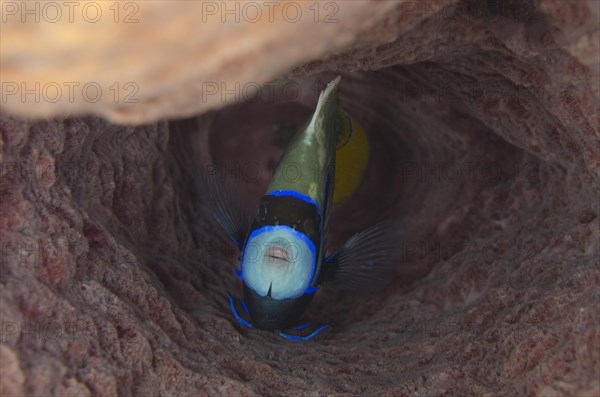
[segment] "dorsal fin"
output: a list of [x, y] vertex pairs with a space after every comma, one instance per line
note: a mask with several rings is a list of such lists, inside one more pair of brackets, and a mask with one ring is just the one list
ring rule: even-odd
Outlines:
[[354, 133], [354, 124], [352, 118], [344, 111], [341, 108], [338, 112], [339, 123], [338, 125], [341, 130], [338, 135], [338, 139], [337, 143], [336, 150], [339, 150], [347, 144], [351, 140]]

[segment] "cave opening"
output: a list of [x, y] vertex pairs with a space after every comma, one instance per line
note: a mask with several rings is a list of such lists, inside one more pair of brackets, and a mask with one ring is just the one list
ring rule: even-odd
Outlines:
[[[458, 255], [466, 250], [478, 264], [473, 264], [475, 269], [499, 258], [499, 248], [495, 242], [477, 243], [482, 232], [487, 236], [502, 229], [501, 222], [487, 215], [482, 219], [476, 215], [479, 208], [490, 205], [491, 195], [508, 194], [514, 183], [538, 183], [539, 159], [500, 137], [473, 113], [474, 102], [483, 99], [486, 107], [498, 100], [498, 91], [486, 92], [490, 85], [459, 84], [455, 75], [451, 85], [444, 83], [450, 72], [439, 66], [424, 63], [406, 66], [393, 66], [379, 71], [342, 73], [341, 106], [359, 120], [367, 132], [370, 144], [369, 166], [357, 191], [334, 208], [329, 246], [337, 247], [353, 234], [383, 219], [400, 219], [405, 227], [400, 257], [392, 281], [386, 289], [372, 295], [326, 292], [318, 297], [308, 314], [309, 319], [328, 318], [343, 332], [343, 326], [369, 321], [386, 299], [409, 290], [412, 284], [426, 277], [436, 265], [446, 263], [449, 272]], [[169, 122], [173, 151], [190, 157], [184, 163], [188, 171], [214, 163], [226, 171], [224, 177], [236, 182], [242, 201], [251, 212], [263, 193], [286, 143], [310, 114], [320, 90], [336, 73], [328, 72], [304, 78], [272, 83], [267, 88], [280, 90], [260, 93], [249, 100], [192, 118]], [[236, 250], [222, 234], [212, 229], [221, 251], [229, 254], [229, 261], [214, 261], [203, 266], [227, 268], [226, 272], [218, 271], [225, 281], [218, 281], [226, 290], [240, 287], [232, 268], [239, 266]], [[194, 193], [194, 188], [186, 194], [199, 217], [199, 222], [213, 225]], [[442, 309], [449, 305], [442, 296], [432, 301]], [[216, 241], [201, 242], [203, 250]]]

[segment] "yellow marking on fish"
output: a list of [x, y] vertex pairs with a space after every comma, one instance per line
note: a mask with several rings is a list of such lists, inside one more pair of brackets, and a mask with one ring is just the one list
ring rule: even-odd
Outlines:
[[345, 116], [341, 118], [344, 126], [344, 132], [339, 136], [348, 136], [348, 129], [353, 128], [353, 134], [347, 142], [337, 149], [336, 156], [336, 171], [334, 195], [334, 204], [337, 204], [352, 194], [359, 186], [362, 180], [368, 164], [369, 158], [369, 143], [364, 129], [355, 118], [351, 118], [352, 127]]

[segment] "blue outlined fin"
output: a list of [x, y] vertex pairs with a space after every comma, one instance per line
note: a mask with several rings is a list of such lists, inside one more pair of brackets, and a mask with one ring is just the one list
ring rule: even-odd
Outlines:
[[252, 220], [252, 214], [244, 209], [248, 207], [242, 205], [239, 200], [241, 196], [237, 190], [233, 181], [229, 179], [220, 167], [214, 164], [203, 164], [200, 169], [196, 177], [196, 186], [200, 200], [206, 207], [217, 224], [226, 232], [230, 239], [237, 247], [241, 249]]
[[320, 274], [319, 283], [329, 288], [340, 290], [346, 290], [359, 291], [364, 290], [371, 291], [381, 288], [389, 281], [402, 239], [397, 235], [402, 226], [397, 221], [385, 221], [372, 226], [350, 238], [345, 244], [326, 260]]
[[308, 323], [305, 325], [287, 329], [280, 332], [280, 336], [281, 336], [287, 339], [300, 341], [304, 341], [308, 340], [312, 338], [323, 330], [329, 328], [328, 324], [321, 326]]
[[242, 280], [243, 280], [243, 274], [241, 269], [234, 268], [234, 272], [239, 279]]
[[247, 309], [243, 301], [235, 297], [229, 293], [227, 293], [231, 310], [236, 320], [241, 324], [248, 327], [253, 328], [249, 314]]

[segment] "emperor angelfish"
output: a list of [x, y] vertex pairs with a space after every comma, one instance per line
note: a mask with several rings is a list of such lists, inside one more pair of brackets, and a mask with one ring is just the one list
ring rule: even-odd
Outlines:
[[[374, 289], [383, 285], [388, 279], [397, 226], [396, 222], [386, 222], [375, 225], [352, 237], [331, 256], [326, 257], [327, 240], [330, 217], [334, 200], [334, 184], [336, 168], [336, 151], [353, 139], [357, 123], [339, 108], [338, 90], [341, 77], [336, 77], [320, 94], [316, 108], [307, 125], [294, 136], [283, 154], [266, 192], [260, 200], [255, 214], [247, 216], [236, 201], [238, 196], [230, 184], [217, 181], [213, 176], [203, 175], [199, 189], [202, 200], [215, 219], [241, 251], [241, 269], [235, 271], [243, 281], [243, 300], [228, 294], [230, 306], [235, 318], [244, 326], [280, 331], [280, 335], [288, 339], [307, 340], [329, 326], [298, 322], [321, 286], [344, 290]], [[366, 155], [355, 155], [354, 164], [366, 164]], [[291, 168], [298, 169], [293, 179], [283, 172]], [[366, 139], [361, 129], [357, 139]], [[359, 184], [355, 177], [352, 186]]]

